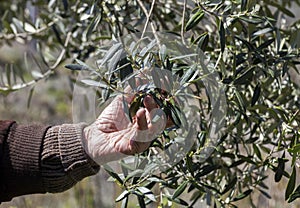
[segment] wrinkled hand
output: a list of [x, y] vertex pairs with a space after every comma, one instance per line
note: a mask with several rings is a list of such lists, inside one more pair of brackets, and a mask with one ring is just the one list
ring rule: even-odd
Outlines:
[[[133, 95], [125, 95], [127, 96], [118, 95], [103, 111], [94, 123], [84, 129], [84, 146], [87, 153], [94, 161], [101, 165], [108, 162], [121, 159], [127, 155], [131, 155], [145, 151], [149, 146], [152, 140], [154, 140], [162, 131], [165, 127], [166, 122], [166, 118], [162, 110], [158, 109], [156, 104], [152, 97], [148, 95], [144, 99], [144, 108], [139, 109], [133, 119], [132, 124], [124, 113], [123, 100], [124, 98], [128, 104], [130, 103], [134, 97]], [[160, 116], [158, 120], [156, 116]]]

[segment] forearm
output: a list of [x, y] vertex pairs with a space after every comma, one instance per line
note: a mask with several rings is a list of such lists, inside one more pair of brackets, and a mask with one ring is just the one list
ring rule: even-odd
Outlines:
[[47, 192], [61, 192], [66, 190], [70, 188], [79, 181], [88, 176], [96, 174], [99, 170], [99, 165], [98, 165], [88, 157], [84, 150], [82, 142], [82, 132], [85, 124], [78, 124], [74, 125], [68, 124], [64, 124], [62, 125], [53, 127], [48, 130], [44, 141], [43, 150], [41, 156], [41, 169], [44, 185]]
[[[11, 200], [12, 197], [25, 194], [38, 193], [44, 193], [45, 191], [40, 170], [40, 157], [43, 139], [48, 128], [48, 126], [34, 125], [19, 125], [14, 122], [1, 132], [2, 139], [0, 165], [0, 202]], [[0, 121], [1, 128], [5, 126], [6, 121]]]
[[12, 123], [10, 128], [0, 132], [0, 138], [2, 132], [2, 141], [0, 153], [0, 201], [7, 201], [16, 196], [35, 193], [56, 192], [61, 192], [71, 187], [77, 182], [86, 177], [97, 173], [100, 167], [90, 159], [85, 153], [82, 143], [82, 130], [85, 125], [62, 125], [53, 127], [37, 125], [19, 125]]

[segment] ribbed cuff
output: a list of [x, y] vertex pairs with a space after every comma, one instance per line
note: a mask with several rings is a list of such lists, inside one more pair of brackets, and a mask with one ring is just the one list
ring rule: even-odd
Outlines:
[[71, 187], [79, 181], [88, 176], [94, 175], [99, 171], [100, 167], [92, 160], [89, 157], [85, 152], [82, 141], [82, 131], [86, 124], [64, 124], [62, 125], [53, 127], [48, 130], [45, 139], [43, 151], [42, 156], [42, 166], [44, 182], [45, 187], [48, 192], [62, 192]]
[[83, 136], [83, 128], [87, 125], [83, 124], [63, 124], [60, 128], [58, 134], [58, 141], [61, 159], [64, 170], [69, 173], [74, 180], [78, 181], [82, 179], [87, 176], [96, 174], [99, 170], [99, 166], [90, 159], [83, 148], [82, 138]]

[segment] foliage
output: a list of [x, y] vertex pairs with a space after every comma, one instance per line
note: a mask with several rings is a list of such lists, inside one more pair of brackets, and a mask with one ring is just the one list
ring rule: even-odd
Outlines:
[[[278, 0], [256, 1], [239, 0], [233, 1], [212, 0], [187, 2], [166, 0], [146, 1], [137, 0], [129, 1], [81, 1], [69, 0], [44, 2], [38, 1], [14, 1], [14, 4], [2, 2], [1, 10], [3, 15], [0, 24], [1, 31], [0, 36], [1, 44], [11, 44], [16, 41], [23, 44], [34, 43], [33, 51], [40, 56], [43, 63], [47, 68], [35, 73], [29, 69], [6, 65], [1, 72], [0, 90], [6, 93], [25, 87], [51, 75], [61, 63], [68, 62], [67, 68], [91, 71], [90, 79], [83, 81], [87, 84], [97, 86], [104, 101], [120, 89], [119, 84], [131, 73], [137, 72], [146, 65], [153, 66], [154, 60], [157, 68], [169, 70], [183, 80], [179, 85], [192, 87], [194, 96], [201, 96], [206, 89], [203, 83], [206, 69], [211, 72], [219, 84], [223, 86], [226, 97], [227, 109], [223, 133], [219, 138], [209, 156], [203, 160], [202, 154], [209, 137], [209, 122], [205, 122], [214, 109], [209, 99], [199, 99], [202, 108], [197, 109], [202, 122], [195, 143], [182, 160], [170, 167], [158, 172], [152, 172], [159, 167], [145, 159], [149, 152], [136, 156], [134, 166], [128, 166], [125, 161], [119, 161], [123, 172], [118, 174], [108, 166], [104, 166], [113, 179], [124, 191], [116, 200], [126, 207], [130, 196], [135, 195], [141, 208], [155, 202], [162, 207], [167, 207], [174, 203], [192, 207], [198, 200], [205, 199], [207, 204], [219, 207], [235, 207], [236, 202], [259, 191], [269, 199], [268, 186], [265, 182], [268, 177], [267, 170], [271, 170], [275, 173], [274, 181], [278, 182], [284, 178], [288, 179], [284, 197], [289, 203], [300, 197], [300, 185], [296, 184], [300, 134], [299, 127], [300, 120], [299, 85], [293, 82], [293, 76], [298, 75], [300, 39], [300, 19], [287, 24], [286, 19], [295, 17], [289, 8], [293, 5], [300, 5], [299, 1], [282, 1]], [[146, 31], [151, 31], [157, 41], [155, 34], [162, 32], [170, 32], [180, 39], [187, 48], [195, 47], [204, 51], [197, 56], [208, 58], [209, 64], [203, 65], [204, 61], [190, 63], [185, 61], [190, 57], [163, 57], [161, 51], [166, 47], [150, 41], [145, 45], [133, 48], [127, 47], [129, 56], [122, 60], [120, 43], [115, 42], [110, 48], [100, 47], [107, 44], [107, 40], [114, 39], [124, 35], [140, 32], [140, 39], [147, 36]], [[165, 132], [162, 139], [153, 144], [151, 148], [166, 148], [166, 143], [159, 141], [172, 141], [168, 136], [170, 132]], [[172, 118], [182, 121], [182, 117], [176, 109], [176, 103], [172, 104], [168, 109], [174, 112]], [[154, 88], [149, 87], [143, 90], [159, 98], [160, 93], [154, 92]], [[84, 63], [91, 59], [99, 65], [91, 67]], [[185, 193], [190, 193], [190, 198], [183, 197]], [[35, 16], [28, 10], [35, 9]], [[197, 76], [192, 76], [195, 69]], [[162, 102], [162, 107], [168, 105]], [[197, 67], [192, 69], [194, 63]]]

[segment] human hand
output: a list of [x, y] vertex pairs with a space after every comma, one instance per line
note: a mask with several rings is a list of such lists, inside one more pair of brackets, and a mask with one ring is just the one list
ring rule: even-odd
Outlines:
[[107, 106], [94, 123], [84, 129], [84, 136], [83, 141], [86, 152], [94, 161], [101, 165], [108, 162], [120, 159], [128, 155], [131, 155], [145, 151], [149, 146], [152, 140], [154, 140], [164, 129], [167, 123], [165, 115], [162, 110], [158, 108], [153, 98], [149, 95], [145, 96], [143, 103], [145, 107], [138, 110], [133, 118], [131, 123], [124, 113], [123, 98], [129, 104], [135, 96], [133, 94], [125, 93], [125, 95], [119, 95]]

